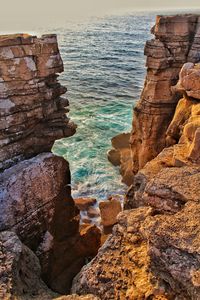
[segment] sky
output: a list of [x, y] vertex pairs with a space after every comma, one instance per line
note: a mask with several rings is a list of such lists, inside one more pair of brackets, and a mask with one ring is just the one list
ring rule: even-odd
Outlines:
[[138, 10], [155, 10], [178, 9], [194, 9], [198, 8], [200, 10], [200, 0], [169, 0], [165, 1], [161, 0], [0, 0], [0, 31], [10, 32], [20, 30], [18, 29], [28, 30], [37, 26], [42, 26], [46, 27], [51, 26], [59, 26], [63, 25], [68, 21], [75, 21], [83, 20], [89, 17], [100, 17], [107, 14], [114, 14], [126, 12], [133, 13]]

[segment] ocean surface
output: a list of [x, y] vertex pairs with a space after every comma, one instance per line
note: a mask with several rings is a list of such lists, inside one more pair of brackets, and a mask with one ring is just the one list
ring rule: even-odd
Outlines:
[[66, 27], [54, 29], [54, 32], [58, 34], [58, 38], [61, 55], [64, 62], [65, 71], [60, 77], [60, 81], [68, 88], [67, 97], [70, 103], [70, 119], [77, 124], [77, 133], [72, 137], [56, 141], [52, 151], [56, 154], [64, 157], [70, 164], [72, 183], [72, 192], [74, 197], [88, 196], [104, 199], [113, 194], [122, 194], [127, 187], [122, 183], [118, 168], [111, 165], [107, 158], [107, 152], [111, 147], [111, 138], [120, 133], [130, 131], [132, 119], [132, 109], [139, 97], [143, 86], [145, 71], [144, 45], [146, 40], [151, 38], [150, 29], [153, 25], [155, 20], [155, 15], [142, 14], [134, 15], [109, 16], [99, 19], [93, 19], [88, 22], [74, 24]]
[[133, 106], [139, 98], [143, 85], [145, 73], [145, 66], [144, 47], [146, 40], [151, 38], [150, 30], [155, 21], [155, 14], [139, 14], [107, 16], [103, 18], [94, 18], [82, 23], [67, 24], [61, 28], [55, 28], [47, 30], [41, 28], [41, 32], [52, 32], [57, 34], [61, 55], [64, 63], [65, 71], [59, 78], [62, 84], [68, 88], [67, 97], [70, 103], [70, 111], [69, 116], [73, 122], [77, 124], [77, 133], [72, 137], [56, 141], [52, 151], [56, 154], [64, 157], [70, 164], [72, 183], [72, 193], [74, 197], [86, 196], [95, 197], [100, 200], [104, 199], [113, 194], [123, 194], [127, 187], [122, 183], [118, 168], [113, 166], [107, 159], [107, 152], [111, 147], [111, 138], [120, 133], [130, 131], [131, 127]]

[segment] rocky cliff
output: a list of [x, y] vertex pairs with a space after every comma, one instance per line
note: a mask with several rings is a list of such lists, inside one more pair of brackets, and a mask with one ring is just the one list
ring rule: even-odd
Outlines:
[[58, 48], [57, 40], [55, 35], [45, 35], [40, 38], [27, 35], [9, 35], [0, 37], [0, 106], [1, 109], [0, 114], [1, 119], [0, 126], [0, 169], [4, 169], [25, 158], [29, 158], [41, 152], [50, 151], [55, 139], [69, 136], [75, 133], [75, 125], [70, 122], [66, 115], [68, 103], [67, 99], [60, 96], [66, 92], [66, 88], [60, 85], [57, 79], [59, 73], [63, 71], [63, 65]]
[[47, 299], [52, 299], [53, 292], [49, 290], [41, 280], [40, 275], [50, 288], [59, 293], [65, 293], [69, 291], [72, 279], [84, 264], [87, 259], [95, 255], [100, 244], [100, 231], [94, 226], [90, 225], [80, 230], [79, 225], [79, 213], [71, 196], [70, 183], [70, 172], [68, 163], [62, 158], [56, 156], [49, 152], [56, 139], [73, 135], [77, 127], [66, 117], [68, 100], [61, 96], [66, 92], [66, 88], [60, 85], [57, 74], [63, 71], [63, 65], [55, 35], [45, 35], [40, 38], [33, 36], [20, 34], [16, 35], [0, 36], [0, 166], [0, 262], [0, 289], [1, 299]]
[[[115, 227], [112, 234], [98, 254], [79, 274], [74, 280], [72, 291], [78, 293], [83, 294], [91, 292], [103, 299], [155, 299], [200, 300], [200, 294], [200, 196], [200, 151], [200, 141], [199, 137], [200, 119], [199, 107], [200, 103], [200, 62], [198, 65], [200, 49], [199, 15], [180, 15], [176, 16], [158, 16], [153, 31], [157, 39], [147, 42], [144, 52], [148, 55], [147, 62], [147, 76], [142, 96], [135, 109], [133, 120], [133, 130], [131, 134], [131, 146], [133, 161], [133, 171], [132, 180], [133, 184], [127, 193], [125, 207], [129, 209], [118, 215], [118, 223]], [[120, 151], [122, 156], [124, 151]]]
[[198, 62], [200, 59], [199, 49], [200, 51], [200, 17], [197, 15], [181, 15], [177, 16], [158, 16], [155, 25], [150, 32], [155, 35], [155, 39], [147, 41], [144, 52], [147, 57], [146, 65], [147, 67], [147, 73], [141, 98], [134, 109], [133, 123], [133, 127], [130, 139], [134, 174], [140, 169], [149, 161], [158, 155], [166, 146], [177, 143], [178, 139], [170, 137], [166, 138], [166, 132], [173, 117], [176, 106], [180, 98], [180, 94], [172, 92], [171, 87], [177, 83], [180, 70], [185, 62]]

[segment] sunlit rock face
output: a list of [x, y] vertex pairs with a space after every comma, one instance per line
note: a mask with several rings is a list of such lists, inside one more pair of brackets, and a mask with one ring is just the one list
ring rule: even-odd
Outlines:
[[[184, 15], [180, 16], [159, 16], [153, 30], [157, 39], [147, 43], [146, 47], [148, 71], [142, 97], [135, 110], [132, 137], [132, 152], [134, 160], [134, 171], [133, 184], [127, 193], [125, 205], [126, 210], [118, 216], [118, 223], [114, 228], [111, 236], [89, 265], [85, 266], [73, 281], [72, 291], [83, 294], [91, 292], [103, 299], [157, 299], [198, 300], [200, 295], [200, 266], [199, 262], [200, 252], [200, 197], [200, 154], [199, 150], [200, 144], [199, 132], [200, 124], [199, 100], [200, 78], [198, 58], [199, 28], [199, 17], [194, 15]], [[118, 163], [119, 156], [114, 157]]]
[[68, 103], [66, 98], [60, 96], [66, 92], [66, 87], [61, 86], [57, 79], [59, 73], [63, 72], [63, 64], [58, 47], [56, 35], [45, 35], [40, 38], [33, 36], [20, 34], [22, 35], [16, 35], [0, 36], [0, 118], [0, 169], [4, 169], [21, 160], [35, 155], [42, 152], [50, 151], [53, 144], [56, 139], [73, 135], [75, 132], [75, 125], [71, 123], [66, 115]]
[[200, 47], [199, 29], [200, 27], [200, 17], [197, 15], [179, 15], [175, 16], [157, 16], [155, 26], [151, 29], [156, 38], [146, 42], [145, 53], [147, 57], [146, 67], [147, 65], [147, 73], [143, 91], [140, 99], [134, 110], [133, 123], [133, 127], [131, 137], [131, 147], [133, 159], [133, 172], [136, 173], [139, 169], [143, 168], [146, 163], [155, 157], [167, 145], [166, 138], [166, 131], [173, 117], [177, 103], [180, 98], [179, 94], [173, 93], [171, 86], [177, 83], [180, 70], [184, 63], [188, 61], [194, 63], [200, 61], [199, 51]]
[[[0, 178], [0, 232], [10, 231], [15, 232], [23, 244], [18, 243], [21, 249], [17, 255], [23, 255], [24, 247], [28, 247], [40, 258], [41, 272], [37, 271], [39, 281], [40, 274], [50, 288], [59, 293], [67, 293], [70, 289], [72, 280], [87, 260], [95, 255], [100, 245], [100, 230], [90, 224], [80, 231], [79, 226], [79, 211], [76, 207], [71, 196], [71, 181], [68, 161], [49, 152], [56, 139], [73, 135], [76, 129], [75, 125], [71, 123], [66, 115], [68, 111], [65, 107], [69, 104], [66, 98], [60, 96], [66, 92], [66, 87], [61, 86], [57, 79], [59, 73], [63, 71], [63, 63], [59, 53], [56, 35], [45, 35], [40, 38], [21, 34], [17, 35], [0, 36], [0, 167], [1, 171]], [[14, 297], [16, 285], [14, 280], [10, 295]], [[18, 272], [17, 267], [15, 263], [11, 267], [11, 272]], [[4, 257], [0, 255], [0, 264], [3, 264]], [[26, 259], [22, 262], [29, 265], [30, 259]], [[0, 284], [3, 284], [4, 277], [0, 277]], [[25, 290], [26, 297], [31, 297]], [[26, 267], [31, 269], [31, 265]]]

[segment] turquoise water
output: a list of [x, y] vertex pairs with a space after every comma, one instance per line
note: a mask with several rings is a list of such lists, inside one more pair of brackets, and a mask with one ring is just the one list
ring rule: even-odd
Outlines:
[[83, 196], [93, 196], [99, 199], [103, 199], [112, 194], [121, 194], [126, 188], [121, 182], [118, 168], [112, 166], [107, 159], [107, 152], [111, 147], [111, 138], [119, 133], [130, 131], [132, 119], [132, 109], [140, 94], [143, 84], [145, 72], [145, 59], [143, 52], [145, 41], [151, 37], [149, 31], [155, 20], [155, 15], [139, 15], [112, 16], [94, 20], [94, 19], [87, 23], [74, 25], [70, 27], [60, 28], [54, 30], [58, 35], [59, 45], [65, 68], [65, 72], [60, 77], [62, 84], [68, 87], [68, 91], [67, 96], [70, 103], [70, 118], [78, 125], [77, 133], [72, 137], [56, 141], [52, 152], [62, 156], [69, 161], [71, 170], [72, 180], [72, 189], [74, 197]]

